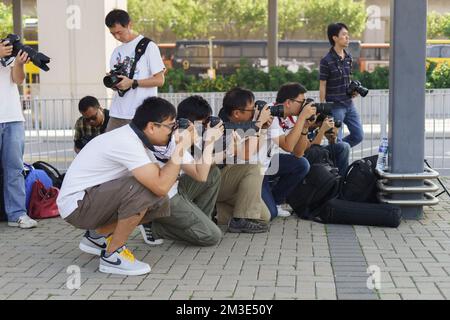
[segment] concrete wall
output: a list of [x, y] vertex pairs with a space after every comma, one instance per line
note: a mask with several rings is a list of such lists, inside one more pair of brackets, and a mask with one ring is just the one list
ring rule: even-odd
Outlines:
[[39, 22], [39, 49], [52, 58], [49, 72], [41, 72], [40, 98], [47, 98], [59, 97], [76, 98], [89, 94], [100, 97], [108, 96], [102, 82], [102, 78], [109, 69], [109, 59], [114, 48], [119, 44], [110, 34], [104, 23], [104, 19], [108, 12], [114, 8], [126, 9], [127, 0], [57, 0], [37, 0], [37, 10]]

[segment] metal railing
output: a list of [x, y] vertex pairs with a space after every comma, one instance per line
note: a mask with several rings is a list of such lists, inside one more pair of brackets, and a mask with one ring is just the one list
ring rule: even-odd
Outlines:
[[[62, 171], [66, 170], [75, 156], [73, 149], [73, 126], [80, 115], [78, 111], [78, 99], [32, 99], [30, 100], [23, 100], [24, 112], [26, 120], [26, 133], [25, 162], [32, 162], [42, 160], [53, 164]], [[426, 95], [425, 142], [425, 152], [426, 158], [434, 169], [440, 171], [441, 175], [450, 175], [450, 90], [443, 89], [441, 90], [429, 90]], [[374, 90], [365, 98], [358, 97], [355, 102], [357, 109], [361, 116], [365, 134], [363, 142], [352, 150], [351, 160], [377, 154], [381, 137], [387, 136], [388, 128], [388, 116], [389, 94], [388, 90]], [[221, 107], [224, 93], [195, 93], [204, 97], [211, 105], [216, 115]], [[167, 99], [176, 106], [191, 93], [177, 93], [175, 94], [160, 94], [160, 97]], [[271, 102], [275, 101], [276, 92], [257, 92], [255, 98]], [[109, 108], [112, 99], [99, 99], [102, 106]], [[307, 96], [318, 100], [319, 92], [309, 92]], [[405, 143], [414, 143], [414, 141], [405, 141]], [[408, 125], [407, 118], [404, 125]]]

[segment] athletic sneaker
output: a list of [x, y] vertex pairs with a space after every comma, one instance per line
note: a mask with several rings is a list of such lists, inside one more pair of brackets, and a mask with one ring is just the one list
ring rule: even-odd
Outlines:
[[151, 267], [146, 263], [136, 260], [133, 254], [124, 246], [117, 250], [108, 257], [106, 255], [106, 250], [102, 251], [100, 259], [99, 271], [105, 273], [133, 276], [143, 275], [148, 273], [151, 271]]
[[284, 209], [282, 205], [277, 205], [277, 212], [278, 212], [277, 216], [280, 217], [287, 217], [291, 216], [291, 213], [288, 211]]
[[155, 239], [152, 230], [152, 223], [146, 223], [148, 224], [139, 225], [139, 229], [144, 240], [144, 242], [148, 244], [154, 246], [163, 244], [163, 239]]
[[268, 224], [263, 222], [250, 219], [249, 219], [232, 218], [229, 223], [228, 228], [228, 232], [233, 233], [260, 233], [267, 232], [268, 230]]
[[13, 227], [18, 227], [22, 229], [28, 229], [37, 227], [37, 221], [36, 221], [32, 219], [27, 215], [22, 215], [24, 216], [19, 217], [17, 221], [15, 222], [12, 221], [8, 222], [8, 226]]
[[102, 237], [94, 238], [90, 236], [89, 229], [84, 235], [79, 245], [79, 249], [84, 252], [90, 254], [100, 256], [102, 251], [102, 250], [106, 250], [107, 246], [107, 242], [105, 237]]

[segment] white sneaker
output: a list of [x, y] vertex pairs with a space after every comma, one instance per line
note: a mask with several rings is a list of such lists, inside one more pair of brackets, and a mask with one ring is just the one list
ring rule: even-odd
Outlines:
[[32, 219], [27, 215], [23, 215], [16, 221], [18, 222], [8, 222], [8, 226], [13, 227], [18, 227], [22, 229], [28, 229], [37, 227], [37, 221], [36, 221]]
[[101, 254], [102, 250], [106, 250], [107, 246], [106, 238], [105, 237], [101, 237], [96, 239], [91, 237], [89, 231], [86, 231], [86, 232], [81, 241], [79, 245], [79, 249], [84, 252], [90, 254], [94, 255], [101, 256]]
[[152, 224], [151, 223], [147, 223], [149, 224], [139, 225], [139, 229], [143, 238], [145, 243], [149, 245], [154, 246], [163, 244], [163, 239], [155, 239], [151, 228]]
[[151, 271], [151, 267], [147, 264], [140, 261], [136, 260], [133, 254], [124, 246], [117, 250], [108, 257], [106, 257], [106, 251], [102, 251], [100, 259], [99, 271], [105, 273], [117, 274], [121, 275], [134, 276], [143, 275], [148, 273]]
[[291, 216], [291, 213], [283, 208], [282, 205], [278, 205], [277, 207], [278, 215], [276, 216], [281, 217], [287, 217]]

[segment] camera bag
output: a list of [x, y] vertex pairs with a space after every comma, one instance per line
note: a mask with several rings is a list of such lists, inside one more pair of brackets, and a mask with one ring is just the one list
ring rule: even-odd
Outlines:
[[329, 201], [323, 206], [320, 209], [317, 216], [313, 220], [320, 223], [329, 224], [361, 225], [370, 226], [375, 226], [396, 228], [400, 225], [402, 216], [400, 207], [389, 204], [352, 202], [335, 198]]
[[308, 174], [302, 182], [297, 185], [295, 189], [291, 192], [287, 198], [287, 203], [292, 207], [294, 211], [300, 218], [307, 219], [312, 219], [317, 214], [317, 210], [325, 203], [329, 200], [336, 197], [339, 191], [339, 184], [340, 177], [337, 169], [332, 167], [327, 164], [312, 164]]

